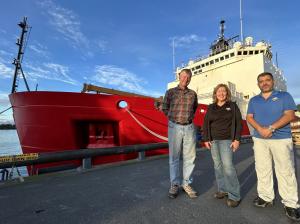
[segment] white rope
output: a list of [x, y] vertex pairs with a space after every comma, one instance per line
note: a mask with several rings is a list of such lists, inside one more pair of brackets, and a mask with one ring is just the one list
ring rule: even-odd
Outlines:
[[125, 108], [126, 110], [137, 123], [143, 128], [151, 134], [158, 138], [159, 138], [165, 141], [168, 141], [168, 138], [158, 134], [154, 132], [149, 129], [144, 125], [130, 112], [128, 108]]

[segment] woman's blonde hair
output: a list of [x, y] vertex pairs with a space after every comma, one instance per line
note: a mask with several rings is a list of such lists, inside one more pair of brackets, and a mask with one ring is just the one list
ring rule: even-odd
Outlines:
[[213, 93], [213, 103], [217, 103], [218, 101], [216, 96], [216, 92], [217, 92], [219, 88], [224, 87], [227, 93], [226, 98], [226, 102], [232, 101], [231, 100], [231, 92], [227, 85], [225, 84], [219, 84], [214, 88]]

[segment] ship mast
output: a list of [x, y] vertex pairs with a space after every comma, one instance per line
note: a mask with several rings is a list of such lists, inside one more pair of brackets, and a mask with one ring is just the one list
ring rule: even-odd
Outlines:
[[211, 48], [211, 53], [210, 55], [212, 56], [222, 52], [228, 50], [229, 44], [227, 40], [226, 40], [224, 36], [225, 24], [224, 26], [225, 22], [226, 21], [222, 20], [220, 22], [220, 33], [218, 39], [211, 45], [210, 50]]
[[24, 42], [26, 38], [26, 34], [28, 31], [29, 26], [27, 24], [27, 17], [24, 17], [22, 22], [21, 22], [17, 25], [22, 28], [21, 33], [19, 40], [18, 38], [16, 43], [18, 46], [18, 53], [17, 58], [14, 58], [13, 64], [15, 65], [15, 69], [12, 87], [11, 93], [15, 93], [17, 91], [18, 83], [18, 75], [21, 73], [27, 89], [27, 91], [30, 91], [25, 75], [24, 75], [21, 63], [23, 57], [24, 51]]
[[240, 33], [241, 37], [241, 42], [244, 43], [243, 36], [243, 25], [242, 10], [242, 0], [240, 0], [240, 27], [241, 31], [240, 29], [241, 35]]

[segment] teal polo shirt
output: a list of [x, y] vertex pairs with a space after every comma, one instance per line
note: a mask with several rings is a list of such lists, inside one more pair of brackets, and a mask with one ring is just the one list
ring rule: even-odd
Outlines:
[[[259, 123], [262, 126], [268, 127], [281, 118], [285, 110], [297, 110], [296, 105], [292, 97], [289, 93], [280, 91], [276, 91], [274, 90], [269, 98], [265, 99], [260, 94], [251, 98], [248, 105], [248, 109], [247, 114], [253, 114], [255, 121]], [[275, 131], [270, 139], [280, 139], [291, 138], [291, 131], [290, 124], [285, 125], [285, 126], [275, 130]], [[253, 136], [259, 138], [263, 138], [255, 129]]]

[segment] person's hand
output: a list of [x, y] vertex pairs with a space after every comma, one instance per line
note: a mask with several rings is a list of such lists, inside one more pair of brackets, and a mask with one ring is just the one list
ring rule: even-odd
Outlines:
[[272, 136], [272, 132], [269, 128], [265, 127], [263, 127], [258, 130], [258, 131], [260, 135], [264, 138], [270, 138]]
[[204, 144], [207, 149], [211, 149], [211, 142], [209, 141], [205, 142], [204, 143]]
[[231, 144], [230, 147], [231, 147], [233, 152], [237, 151], [239, 147], [240, 143], [238, 140], [234, 140]]

